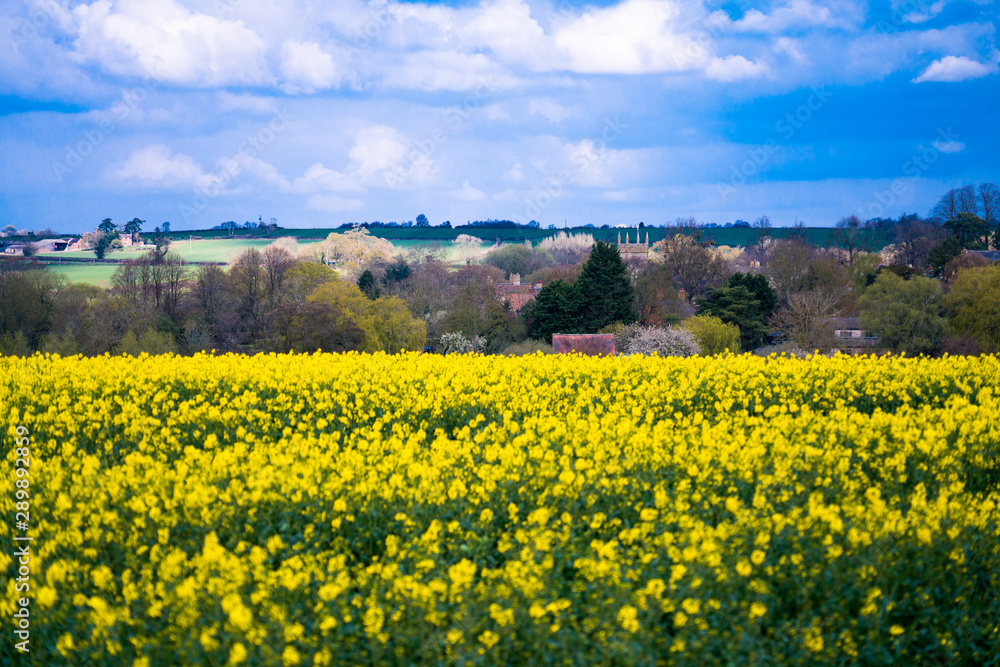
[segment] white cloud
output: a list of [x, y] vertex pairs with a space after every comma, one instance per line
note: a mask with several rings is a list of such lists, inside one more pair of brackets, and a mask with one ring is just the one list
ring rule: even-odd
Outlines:
[[996, 73], [998, 68], [996, 63], [986, 64], [973, 60], [964, 56], [946, 56], [935, 61], [919, 76], [913, 80], [914, 83], [929, 82], [957, 82], [981, 77]]
[[233, 174], [243, 174], [255, 176], [259, 180], [281, 191], [286, 191], [291, 188], [291, 184], [275, 167], [259, 158], [252, 156], [247, 153], [239, 153], [230, 160], [225, 159], [220, 161], [226, 172]]
[[895, 0], [891, 3], [895, 13], [900, 13], [908, 9], [913, 9], [915, 10], [902, 15], [902, 20], [912, 23], [923, 23], [933, 18], [939, 14], [949, 2], [949, 0], [939, 0], [931, 5], [927, 5], [923, 3], [915, 3], [911, 0]]
[[519, 182], [524, 179], [524, 172], [523, 174], [521, 163], [517, 162], [512, 167], [505, 175], [506, 178], [515, 182]]
[[432, 91], [443, 90], [459, 91], [472, 90], [480, 90], [487, 91], [509, 88], [517, 84], [518, 80], [512, 76], [483, 54], [466, 54], [455, 51], [436, 51], [426, 50], [405, 55], [401, 61], [386, 72], [383, 81], [386, 86], [403, 89], [411, 89]]
[[224, 112], [233, 111], [244, 111], [259, 114], [265, 114], [274, 113], [277, 107], [273, 98], [257, 96], [248, 94], [233, 94], [226, 91], [220, 91], [216, 93], [216, 98], [219, 110]]
[[434, 162], [427, 153], [410, 147], [411, 143], [407, 137], [394, 128], [383, 125], [373, 125], [358, 132], [355, 144], [349, 151], [349, 156], [353, 164], [349, 173], [361, 184], [373, 187], [392, 188], [429, 182], [433, 174], [432, 170]]
[[203, 14], [194, 13], [172, 0], [97, 0], [90, 4], [81, 4], [73, 8], [70, 29], [74, 33], [76, 57], [86, 63], [95, 63], [108, 72], [120, 75], [148, 77], [155, 81], [203, 87], [267, 83], [271, 79], [264, 57], [266, 45], [262, 39], [240, 21], [226, 20]]
[[551, 57], [543, 29], [532, 16], [529, 5], [519, 0], [497, 0], [492, 3], [484, 3], [474, 8], [463, 11], [460, 15], [466, 19], [458, 32], [462, 45], [470, 49], [480, 49], [485, 45], [496, 55], [504, 61], [528, 65], [533, 68], [544, 65]]
[[559, 104], [553, 100], [549, 99], [533, 99], [529, 102], [528, 109], [530, 114], [539, 114], [546, 118], [551, 123], [559, 123], [577, 114], [575, 111]]
[[704, 47], [690, 37], [680, 33], [677, 7], [671, 2], [648, 0], [625, 0], [625, 2], [605, 8], [592, 9], [557, 28], [552, 37], [564, 60], [558, 68], [583, 73], [613, 73], [634, 74], [685, 71], [699, 66], [707, 60], [709, 54]]
[[816, 27], [849, 29], [857, 26], [864, 18], [863, 10], [859, 10], [855, 3], [835, 2], [822, 6], [807, 0], [791, 0], [766, 14], [757, 9], [750, 9], [738, 20], [734, 21], [721, 9], [708, 16], [706, 23], [716, 29], [740, 33], [751, 33], [774, 34], [791, 30]]
[[307, 201], [307, 206], [313, 209], [328, 212], [339, 212], [357, 210], [363, 207], [365, 203], [361, 200], [352, 198], [344, 198], [337, 195], [313, 195]]
[[932, 146], [941, 152], [946, 153], [957, 153], [962, 151], [965, 147], [964, 143], [956, 141], [932, 141]]
[[495, 121], [509, 120], [510, 116], [506, 106], [502, 104], [487, 104], [482, 109], [482, 116], [488, 120]]
[[461, 189], [451, 190], [448, 194], [453, 198], [462, 201], [472, 202], [473, 201], [479, 201], [486, 198], [486, 194], [480, 190], [470, 186], [469, 181], [464, 181]]
[[152, 144], [143, 148], [135, 150], [120, 168], [113, 172], [113, 176], [122, 181], [128, 181], [134, 179], [144, 186], [169, 189], [192, 187], [204, 188], [217, 184], [218, 180], [215, 176], [204, 172], [199, 164], [190, 156], [181, 153], [173, 154], [167, 146], [160, 144]]
[[753, 62], [740, 55], [735, 55], [722, 58], [714, 58], [705, 70], [705, 75], [712, 79], [723, 82], [731, 82], [761, 76], [768, 71], [767, 63]]
[[289, 94], [311, 93], [336, 86], [339, 82], [339, 75], [331, 55], [323, 51], [318, 44], [311, 42], [300, 42], [293, 40], [286, 40], [282, 48], [282, 56], [281, 71], [285, 81], [281, 89]]
[[619, 187], [631, 179], [639, 177], [634, 152], [625, 150], [607, 148], [603, 141], [597, 142], [590, 139], [585, 139], [575, 144], [571, 143], [563, 144], [562, 149], [564, 163], [573, 175], [574, 182], [578, 185], [586, 187], [609, 188]]
[[305, 193], [321, 191], [356, 191], [362, 189], [360, 185], [349, 176], [337, 171], [326, 168], [322, 163], [316, 162], [303, 175], [295, 179], [291, 186], [292, 191], [299, 193]]

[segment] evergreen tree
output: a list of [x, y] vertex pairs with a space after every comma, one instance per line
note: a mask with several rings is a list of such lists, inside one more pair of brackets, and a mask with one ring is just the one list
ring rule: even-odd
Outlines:
[[761, 317], [765, 320], [772, 315], [777, 305], [778, 297], [770, 285], [767, 277], [762, 274], [741, 273], [737, 272], [730, 276], [726, 283], [726, 287], [733, 287], [744, 286], [758, 300]]
[[365, 270], [360, 277], [357, 283], [358, 286], [361, 290], [370, 300], [374, 300], [378, 299], [380, 295], [380, 291], [378, 287], [374, 276], [370, 270]]
[[616, 247], [604, 241], [597, 241], [592, 247], [590, 257], [584, 266], [579, 277], [573, 286], [577, 292], [582, 306], [580, 323], [584, 332], [593, 333], [612, 323], [619, 322], [630, 325], [636, 319], [633, 307], [634, 296], [629, 272]]
[[543, 288], [530, 306], [526, 315], [533, 338], [543, 337], [550, 345], [553, 333], [581, 333], [580, 319], [581, 305], [579, 294], [575, 287], [560, 280], [556, 280]]
[[736, 273], [729, 279], [724, 287], [717, 289], [710, 289], [707, 296], [696, 300], [698, 315], [708, 315], [721, 319], [724, 323], [735, 324], [740, 330], [741, 347], [745, 350], [751, 350], [762, 345], [766, 342], [767, 327], [764, 322], [773, 312], [777, 302], [777, 297], [769, 285], [766, 276]]

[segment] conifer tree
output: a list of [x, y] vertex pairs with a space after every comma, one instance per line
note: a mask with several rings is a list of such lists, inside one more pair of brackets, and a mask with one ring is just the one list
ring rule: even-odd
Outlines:
[[612, 323], [618, 322], [629, 324], [636, 320], [633, 306], [634, 296], [629, 272], [616, 247], [605, 241], [597, 241], [592, 248], [590, 256], [574, 286], [578, 294], [582, 308], [581, 313], [581, 325], [584, 332], [593, 333]]

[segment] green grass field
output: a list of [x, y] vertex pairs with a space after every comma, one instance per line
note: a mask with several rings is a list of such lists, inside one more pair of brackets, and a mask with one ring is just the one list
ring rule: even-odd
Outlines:
[[[228, 262], [232, 256], [237, 255], [247, 248], [254, 247], [260, 250], [273, 243], [274, 239], [232, 239], [204, 240], [176, 239], [171, 243], [170, 252], [180, 255], [186, 261]], [[118, 251], [107, 253], [106, 258], [119, 260], [128, 259], [138, 259], [147, 252], [149, 248], [137, 249], [128, 248]], [[94, 251], [80, 251], [78, 252], [40, 253], [38, 258], [46, 260], [61, 257], [95, 259]]]
[[54, 273], [64, 276], [71, 282], [101, 285], [108, 285], [117, 266], [105, 264], [49, 264], [48, 269]]
[[[395, 228], [370, 230], [372, 236], [387, 239], [393, 246], [395, 254], [432, 254], [442, 261], [459, 265], [466, 259], [453, 241], [459, 234], [468, 234], [483, 239], [480, 258], [493, 243], [523, 243], [526, 239], [535, 244], [559, 231], [535, 229], [498, 229], [492, 228], [450, 229], [433, 228]], [[293, 237], [298, 241], [300, 248], [323, 239], [330, 233], [344, 230], [320, 229], [281, 229], [273, 238], [227, 239], [228, 232], [214, 230], [172, 234], [171, 252], [190, 262], [230, 262], [247, 248], [263, 249], [280, 237]], [[50, 264], [52, 269], [73, 281], [96, 284], [108, 282], [116, 267], [111, 265]], [[755, 230], [740, 228], [706, 228], [700, 230], [703, 240], [714, 240], [717, 245], [744, 246], [754, 242]], [[588, 233], [598, 240], [616, 241], [623, 231], [634, 241], [637, 230], [576, 228], [567, 231], [579, 234]], [[830, 245], [833, 229], [811, 228], [801, 231], [809, 241], [819, 246]], [[82, 252], [40, 253], [38, 258], [48, 262], [62, 258], [96, 258], [92, 250]], [[108, 254], [109, 259], [138, 259], [149, 250], [130, 248]], [[652, 243], [661, 240], [670, 230], [658, 228], [644, 228], [641, 235]], [[775, 238], [788, 237], [797, 230], [777, 228], [770, 231]], [[872, 239], [875, 248], [884, 245], [880, 239]], [[192, 236], [211, 237], [194, 240]]]

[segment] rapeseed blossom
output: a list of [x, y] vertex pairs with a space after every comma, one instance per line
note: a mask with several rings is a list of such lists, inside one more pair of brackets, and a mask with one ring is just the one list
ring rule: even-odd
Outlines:
[[[645, 664], [922, 662], [984, 664], [1000, 661], [1000, 362], [995, 358], [683, 358], [516, 357], [351, 354], [315, 355], [0, 358], [0, 474], [13, 478], [15, 427], [28, 428], [31, 441], [31, 531], [38, 536], [32, 561], [32, 658], [40, 664], [401, 664], [600, 663]], [[4, 549], [0, 566], [8, 575], [0, 613], [9, 618], [15, 606], [15, 559]], [[14, 494], [0, 494], [0, 511], [14, 517]], [[0, 521], [0, 539], [12, 544], [12, 525]], [[1, 643], [2, 663], [13, 655], [10, 641]]]

